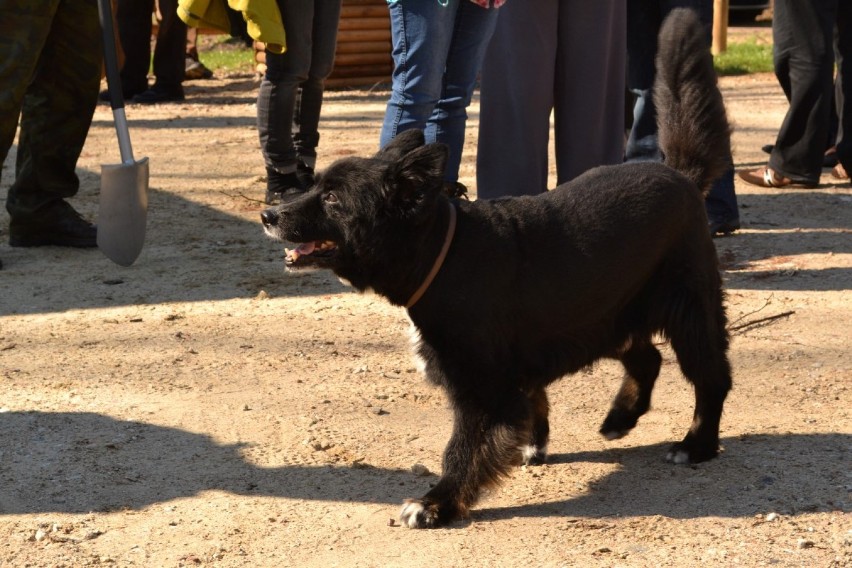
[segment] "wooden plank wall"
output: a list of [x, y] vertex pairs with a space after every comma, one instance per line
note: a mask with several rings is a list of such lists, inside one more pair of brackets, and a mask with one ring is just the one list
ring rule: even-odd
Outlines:
[[[392, 70], [390, 19], [386, 0], [343, 0], [342, 4], [334, 68], [326, 83], [327, 88], [337, 88], [371, 86], [377, 83], [390, 82]], [[262, 73], [265, 67], [265, 54], [261, 42], [255, 42], [255, 58], [258, 72]]]
[[363, 86], [368, 86], [381, 82], [390, 82], [392, 70], [390, 19], [386, 0], [343, 0], [334, 70], [325, 85], [329, 88]]

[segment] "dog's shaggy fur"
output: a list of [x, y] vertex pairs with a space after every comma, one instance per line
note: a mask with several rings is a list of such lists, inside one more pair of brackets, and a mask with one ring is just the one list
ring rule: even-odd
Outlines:
[[425, 496], [405, 502], [400, 518], [409, 527], [437, 527], [467, 513], [484, 488], [499, 481], [520, 459], [532, 464], [544, 460], [549, 435], [547, 385], [602, 358], [620, 359], [627, 374], [599, 431], [610, 440], [626, 435], [648, 409], [662, 357], [651, 341], [656, 333], [668, 338], [695, 395], [694, 419], [684, 439], [672, 446], [667, 458], [676, 464], [712, 459], [718, 452], [720, 414], [731, 383], [720, 275], [704, 209], [703, 193], [724, 170], [729, 152], [729, 128], [703, 32], [693, 13], [679, 9], [668, 19], [660, 36], [656, 97], [665, 162], [600, 167], [540, 196], [469, 202], [450, 200], [442, 193], [442, 177], [447, 151], [441, 144], [424, 145], [422, 132], [408, 130], [372, 158], [346, 158], [333, 163], [306, 195], [262, 213], [265, 230], [273, 238], [300, 243], [287, 257], [288, 268], [317, 267], [330, 269], [359, 290], [373, 290], [398, 305], [406, 305], [428, 277], [445, 243], [453, 206], [457, 212], [457, 225], [446, 258], [420, 299], [407, 309], [417, 333], [417, 353], [424, 363], [428, 379], [446, 389], [454, 410], [454, 430], [444, 455], [442, 478]]

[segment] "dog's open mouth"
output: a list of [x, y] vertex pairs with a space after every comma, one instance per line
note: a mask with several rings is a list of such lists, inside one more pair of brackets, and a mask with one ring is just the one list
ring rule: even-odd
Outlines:
[[305, 243], [300, 243], [295, 249], [285, 249], [286, 254], [285, 259], [285, 266], [295, 268], [319, 261], [326, 260], [334, 256], [337, 251], [337, 245], [332, 241], [312, 241]]

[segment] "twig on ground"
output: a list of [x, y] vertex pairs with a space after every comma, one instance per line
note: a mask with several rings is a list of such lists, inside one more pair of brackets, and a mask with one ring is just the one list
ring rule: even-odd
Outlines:
[[731, 332], [737, 331], [760, 324], [765, 324], [778, 319], [794, 314], [794, 311], [789, 311], [774, 315], [742, 323], [739, 323], [747, 317], [763, 311], [772, 301], [773, 295], [770, 295], [761, 307], [751, 312], [744, 314], [735, 321], [730, 323], [728, 327], [728, 331]]
[[262, 200], [248, 197], [240, 193], [235, 194], [231, 194], [225, 191], [219, 190], [219, 194], [220, 193], [230, 198], [234, 198], [239, 197], [247, 201], [256, 203], [260, 203], [266, 205], [266, 202]]
[[734, 326], [729, 326], [729, 331], [737, 331], [749, 327], [760, 324], [765, 324], [778, 319], [789, 316], [796, 312], [791, 310], [788, 311], [747, 322]]
[[738, 323], [747, 317], [758, 313], [764, 310], [771, 302], [773, 298], [773, 293], [766, 300], [764, 304], [758, 309], [744, 314], [734, 321], [729, 323], [729, 330], [739, 329], [736, 326]]

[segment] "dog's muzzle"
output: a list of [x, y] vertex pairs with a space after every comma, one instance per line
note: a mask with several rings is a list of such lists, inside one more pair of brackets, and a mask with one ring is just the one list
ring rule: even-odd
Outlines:
[[268, 227], [276, 225], [278, 221], [279, 216], [274, 208], [269, 208], [264, 210], [261, 214], [261, 219], [264, 227]]
[[282, 239], [280, 232], [278, 228], [278, 223], [280, 219], [280, 215], [276, 208], [268, 208], [261, 212], [261, 220], [266, 234], [271, 237], [282, 241]]

